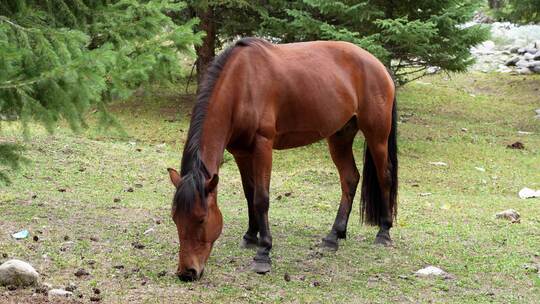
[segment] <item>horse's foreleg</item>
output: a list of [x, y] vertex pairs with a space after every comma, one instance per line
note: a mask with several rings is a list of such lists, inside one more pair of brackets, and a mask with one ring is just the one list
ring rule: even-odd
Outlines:
[[272, 161], [272, 141], [262, 136], [257, 136], [255, 146], [252, 156], [254, 187], [254, 214], [257, 220], [259, 231], [259, 236], [258, 249], [254, 259], [253, 270], [258, 273], [263, 274], [269, 272], [271, 267], [270, 251], [272, 247], [272, 237], [270, 231], [268, 220], [269, 200], [269, 191]]
[[355, 123], [353, 124], [349, 123], [340, 131], [328, 138], [328, 144], [332, 159], [338, 170], [340, 178], [342, 193], [340, 205], [334, 223], [330, 232], [322, 241], [324, 247], [334, 250], [338, 250], [338, 239], [345, 239], [348, 221], [357, 187], [360, 177], [354, 158], [352, 148], [354, 138], [358, 130]]
[[252, 164], [252, 158], [247, 156], [239, 156], [235, 155], [234, 157], [240, 172], [243, 188], [246, 200], [247, 200], [249, 221], [248, 228], [246, 232], [241, 241], [240, 247], [245, 248], [256, 248], [258, 243], [258, 239], [257, 235], [259, 231], [259, 228], [257, 220], [254, 209], [254, 184]]

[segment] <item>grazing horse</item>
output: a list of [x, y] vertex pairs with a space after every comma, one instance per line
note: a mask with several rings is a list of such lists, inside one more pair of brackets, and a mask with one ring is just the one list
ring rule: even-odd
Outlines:
[[322, 241], [323, 246], [336, 250], [340, 239], [345, 239], [348, 220], [360, 176], [354, 160], [352, 147], [355, 136], [361, 129], [366, 141], [361, 196], [363, 222], [380, 227], [374, 243], [388, 245], [392, 243], [389, 232], [397, 211], [397, 161], [395, 85], [384, 65], [368, 52], [350, 43], [323, 41], [274, 45], [259, 38], [243, 38], [221, 53], [209, 67], [197, 97], [182, 158], [180, 173], [173, 169], [168, 169], [171, 181], [176, 188], [171, 213], [177, 228], [180, 244], [178, 275], [182, 281], [196, 280], [201, 277], [212, 247], [222, 230], [222, 216], [217, 203], [218, 172], [225, 148], [233, 155], [239, 169], [249, 213], [249, 226], [241, 242], [244, 248], [257, 248], [252, 269], [258, 273], [265, 273], [271, 270], [270, 252], [273, 245], [268, 216], [269, 204], [269, 191], [273, 149], [288, 149], [307, 145], [326, 138], [331, 156], [339, 172], [342, 193], [340, 205], [331, 231]]

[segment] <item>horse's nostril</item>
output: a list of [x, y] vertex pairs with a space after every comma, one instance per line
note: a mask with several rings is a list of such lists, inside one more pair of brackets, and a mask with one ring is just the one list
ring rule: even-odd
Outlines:
[[197, 272], [195, 269], [189, 268], [183, 272], [178, 274], [179, 279], [185, 282], [188, 282], [193, 281], [197, 279]]
[[197, 272], [196, 270], [192, 268], [189, 268], [185, 271], [188, 273], [193, 277], [195, 278], [197, 276]]

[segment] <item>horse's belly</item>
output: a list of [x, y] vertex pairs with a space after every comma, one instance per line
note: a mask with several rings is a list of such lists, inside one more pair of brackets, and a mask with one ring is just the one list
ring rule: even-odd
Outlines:
[[297, 131], [293, 132], [290, 132], [278, 134], [277, 135], [274, 140], [273, 148], [279, 150], [283, 149], [287, 149], [299, 147], [311, 144], [320, 140], [326, 137], [315, 131]]

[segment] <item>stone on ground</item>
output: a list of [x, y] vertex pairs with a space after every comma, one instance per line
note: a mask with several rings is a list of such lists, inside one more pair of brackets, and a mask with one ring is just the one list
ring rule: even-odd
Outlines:
[[64, 290], [65, 289], [52, 289], [48, 291], [48, 296], [51, 297], [70, 297], [74, 294], [72, 292]]
[[437, 267], [433, 266], [430, 265], [415, 272], [415, 275], [419, 277], [439, 277], [447, 279], [450, 279], [454, 277], [445, 271]]
[[29, 264], [23, 261], [13, 259], [7, 261], [0, 266], [0, 284], [5, 286], [9, 285], [20, 286], [26, 286], [35, 285], [38, 281], [39, 275], [35, 269]]
[[509, 220], [513, 223], [516, 223], [520, 222], [520, 215], [516, 210], [512, 209], [508, 209], [506, 210], [498, 213], [494, 216], [498, 219], [505, 219]]

